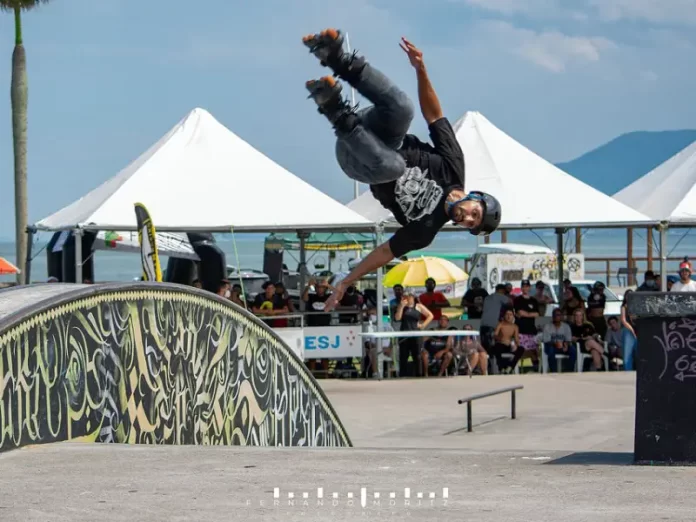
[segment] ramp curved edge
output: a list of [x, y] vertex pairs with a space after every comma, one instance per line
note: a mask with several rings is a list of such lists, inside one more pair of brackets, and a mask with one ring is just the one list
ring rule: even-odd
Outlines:
[[62, 441], [179, 444], [278, 446], [352, 446], [345, 429], [320, 386], [295, 353], [265, 324], [245, 310], [214, 294], [182, 285], [142, 282], [122, 284], [79, 285], [40, 284], [0, 292], [0, 452], [27, 445]]

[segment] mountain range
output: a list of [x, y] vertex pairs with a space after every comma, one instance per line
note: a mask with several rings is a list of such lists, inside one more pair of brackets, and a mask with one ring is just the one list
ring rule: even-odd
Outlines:
[[649, 172], [696, 140], [696, 130], [655, 131], [641, 131], [624, 134], [597, 148], [571, 161], [556, 164], [557, 167], [610, 196], [622, 189]]

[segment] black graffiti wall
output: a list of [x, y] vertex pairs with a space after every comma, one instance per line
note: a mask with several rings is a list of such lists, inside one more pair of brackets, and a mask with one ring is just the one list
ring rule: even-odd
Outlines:
[[[8, 319], [0, 317], [0, 451], [31, 444], [68, 440], [95, 442], [277, 446], [350, 446], [349, 438], [323, 392], [298, 358], [266, 327], [244, 311], [214, 296], [176, 285], [138, 284], [116, 287], [104, 285], [70, 293], [70, 298], [54, 297]], [[13, 292], [19, 298], [21, 289]]]

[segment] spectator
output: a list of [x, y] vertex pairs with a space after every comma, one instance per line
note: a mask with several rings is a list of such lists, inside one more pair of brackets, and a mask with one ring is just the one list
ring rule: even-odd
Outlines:
[[603, 363], [603, 358], [604, 350], [602, 344], [597, 340], [594, 326], [590, 322], [585, 320], [583, 310], [577, 308], [574, 313], [570, 328], [572, 336], [572, 341], [577, 344], [581, 352], [590, 354], [592, 358], [592, 371], [597, 371], [602, 369]]
[[574, 315], [576, 310], [581, 310], [583, 314], [583, 321], [585, 316], [585, 303], [576, 287], [570, 286], [565, 292], [562, 310], [565, 320], [570, 323], [574, 320]]
[[192, 283], [192, 286], [199, 289], [202, 289], [202, 284], [200, 280], [198, 279], [194, 279]]
[[[275, 286], [271, 281], [266, 281], [262, 287], [264, 291], [256, 296], [252, 305], [252, 310], [255, 315], [264, 316], [270, 316], [284, 314], [288, 314], [288, 307], [278, 296], [275, 291]], [[263, 320], [271, 326], [276, 326], [274, 320]]]
[[692, 271], [690, 263], [686, 257], [679, 267], [679, 271], [680, 281], [674, 283], [670, 291], [673, 292], [696, 292], [696, 281], [691, 280], [691, 275]]
[[638, 287], [636, 291], [659, 291], [659, 287], [657, 284], [657, 278], [652, 270], [647, 270], [644, 275], [644, 282]]
[[606, 337], [607, 329], [607, 325], [604, 314], [606, 305], [606, 297], [604, 293], [605, 285], [597, 280], [594, 285], [593, 290], [589, 295], [587, 299], [587, 318], [593, 325], [598, 335], [603, 339]]
[[538, 349], [536, 318], [539, 317], [539, 303], [535, 298], [529, 295], [531, 287], [530, 280], [523, 280], [521, 283], [521, 290], [522, 294], [516, 297], [514, 301], [514, 307], [519, 335], [519, 345], [535, 359]]
[[631, 290], [627, 290], [624, 295], [624, 299], [621, 308], [621, 322], [623, 329], [622, 337], [623, 355], [624, 371], [633, 371], [634, 354], [637, 348], [637, 339], [635, 329], [635, 316], [628, 313], [627, 304], [628, 295], [633, 291]]
[[[479, 341], [474, 336], [465, 336], [460, 338], [455, 338], [454, 351], [455, 355], [468, 358], [468, 365], [473, 373], [477, 368], [482, 375], [488, 375], [488, 364], [489, 358], [488, 354]], [[462, 329], [468, 331], [474, 330], [470, 324], [465, 324]]]
[[546, 292], [546, 286], [544, 282], [540, 280], [541, 281], [537, 281], [535, 286], [536, 290], [534, 297], [540, 305], [538, 311], [540, 317], [545, 317], [548, 304], [552, 303], [552, 299], [548, 292]]
[[482, 344], [489, 354], [491, 354], [495, 343], [494, 338], [494, 332], [497, 327], [502, 315], [503, 311], [509, 305], [509, 300], [505, 292], [505, 287], [502, 283], [495, 286], [495, 292], [484, 299], [483, 311], [479, 329]]
[[512, 294], [513, 288], [513, 287], [512, 283], [508, 282], [504, 284], [505, 290], [505, 295], [507, 296], [509, 303], [509, 307], [514, 308], [514, 298]]
[[[433, 315], [428, 308], [417, 302], [415, 295], [411, 293], [405, 293], [395, 313], [395, 321], [401, 322], [400, 331], [413, 331], [425, 329], [433, 319]], [[419, 351], [420, 342], [418, 338], [412, 337], [401, 338], [399, 353], [399, 370], [400, 376], [417, 376], [418, 371], [417, 366], [420, 360]], [[412, 366], [409, 366], [409, 356], [412, 361]], [[425, 319], [421, 321], [421, 317], [425, 317]]]
[[560, 354], [568, 356], [571, 371], [575, 369], [577, 358], [577, 346], [572, 341], [572, 335], [570, 327], [566, 322], [563, 322], [563, 316], [560, 309], [554, 309], [552, 315], [552, 322], [545, 325], [543, 332], [543, 338], [544, 352], [547, 357], [549, 373], [558, 371], [556, 355]]
[[217, 295], [229, 299], [229, 298], [231, 294], [230, 286], [230, 282], [228, 280], [224, 279], [219, 283], [218, 288]]
[[611, 360], [617, 362], [616, 359], [622, 359], [623, 355], [622, 353], [623, 339], [622, 341], [623, 333], [622, 328], [618, 318], [614, 316], [608, 317], [608, 327], [605, 340], [606, 341]]
[[52, 276], [47, 279], [46, 283], [58, 283], [60, 282], [58, 278], [54, 276]]
[[404, 290], [402, 284], [397, 284], [393, 286], [394, 298], [389, 302], [390, 316], [393, 321], [393, 319], [397, 308], [402, 299]]
[[[427, 377], [430, 365], [440, 362], [440, 370], [438, 376], [443, 376], [453, 357], [453, 350], [454, 338], [451, 336], [439, 336], [424, 339], [424, 348], [421, 352], [423, 376]], [[438, 330], [446, 330], [449, 326], [449, 318], [442, 315], [438, 321]]]
[[[282, 281], [278, 281], [275, 285], [275, 297], [274, 306], [278, 306], [282, 309], [286, 309], [288, 313], [294, 313], [295, 311], [294, 306]], [[274, 319], [271, 326], [280, 328], [289, 326], [289, 322], [288, 318], [284, 318], [280, 319]]]
[[489, 294], [482, 286], [481, 280], [475, 277], [471, 279], [470, 287], [462, 298], [460, 306], [465, 309], [469, 319], [481, 319], [483, 311], [483, 306], [484, 300]]
[[356, 290], [355, 286], [351, 285], [347, 289], [338, 306], [337, 309], [342, 310], [349, 310], [354, 311], [357, 313], [349, 314], [339, 314], [339, 324], [347, 324], [359, 322], [359, 314], [356, 312], [360, 310], [362, 302], [360, 294]]
[[[307, 303], [307, 312], [320, 312], [324, 310], [325, 304], [329, 297], [327, 282], [323, 279], [310, 278], [308, 284], [305, 288], [303, 294], [303, 300]], [[329, 326], [331, 322], [331, 313], [320, 314], [316, 313], [309, 313], [306, 318], [306, 324], [309, 326]], [[316, 293], [310, 294], [310, 287], [314, 285]]]
[[246, 301], [242, 297], [242, 288], [240, 284], [234, 284], [232, 287], [230, 297], [230, 301], [234, 303], [243, 308], [247, 308]]
[[[366, 351], [365, 378], [371, 377], [381, 380], [383, 370], [379, 365], [379, 357], [380, 353], [391, 359], [391, 351], [392, 339], [367, 339], [365, 345]], [[368, 310], [368, 320], [366, 325], [365, 331], [372, 332], [377, 330], [377, 311], [375, 307]], [[382, 331], [393, 331], [392, 325], [385, 322], [382, 326]], [[381, 351], [377, 348], [381, 343]]]
[[[494, 333], [495, 344], [493, 348], [493, 353], [499, 370], [503, 373], [512, 373], [514, 369], [524, 353], [524, 348], [520, 345], [519, 334], [519, 329], [515, 322], [515, 315], [513, 309], [506, 309], [503, 318], [498, 324]], [[514, 355], [511, 363], [506, 365], [502, 356], [504, 353], [513, 353]]]
[[436, 283], [433, 278], [427, 278], [425, 284], [426, 292], [419, 296], [419, 302], [430, 310], [435, 320], [439, 320], [442, 315], [442, 308], [449, 307], [450, 303], [441, 291], [435, 291]]

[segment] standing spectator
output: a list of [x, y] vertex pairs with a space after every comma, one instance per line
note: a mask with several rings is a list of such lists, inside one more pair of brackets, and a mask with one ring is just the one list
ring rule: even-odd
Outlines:
[[236, 284], [232, 286], [231, 293], [229, 298], [231, 302], [232, 302], [243, 308], [247, 308], [246, 302], [242, 295], [242, 288], [240, 284]]
[[519, 329], [519, 345], [526, 351], [531, 353], [534, 360], [538, 349], [536, 319], [539, 315], [538, 309], [539, 305], [538, 301], [530, 295], [531, 284], [529, 280], [522, 280], [521, 285], [521, 290], [522, 294], [516, 297], [514, 301], [514, 307], [516, 318], [516, 323]]
[[470, 287], [461, 299], [461, 307], [465, 309], [468, 317], [468, 319], [481, 319], [483, 311], [483, 306], [484, 300], [489, 294], [482, 286], [482, 281], [478, 278], [475, 277], [471, 279]]
[[509, 302], [509, 306], [514, 309], [514, 296], [512, 295], [513, 287], [512, 283], [508, 282], [504, 284], [505, 290], [505, 294], [507, 297]]
[[670, 291], [673, 292], [696, 292], [696, 281], [691, 280], [691, 275], [692, 271], [690, 263], [686, 257], [679, 267], [679, 271], [680, 281], [674, 283]]
[[437, 320], [442, 316], [442, 308], [449, 307], [450, 303], [441, 291], [435, 291], [436, 283], [433, 278], [427, 278], [425, 284], [426, 292], [419, 296], [419, 303], [428, 308], [432, 314], [434, 319]]
[[593, 291], [588, 295], [587, 302], [587, 318], [593, 325], [598, 335], [603, 339], [605, 338], [607, 330], [607, 326], [604, 314], [606, 305], [606, 296], [604, 293], [605, 285], [598, 281], [594, 283]]
[[[307, 312], [322, 312], [325, 308], [325, 303], [328, 299], [330, 295], [328, 292], [328, 283], [323, 279], [310, 278], [307, 285], [304, 290], [302, 298], [307, 305]], [[309, 313], [306, 318], [306, 322], [307, 326], [329, 326], [331, 322], [331, 313], [320, 314], [316, 313]], [[310, 289], [313, 285], [315, 288], [315, 293], [311, 294]]]
[[390, 301], [389, 305], [390, 315], [391, 319], [394, 320], [396, 310], [398, 306], [402, 299], [404, 290], [402, 284], [397, 284], [393, 286], [394, 298]]
[[495, 286], [495, 292], [485, 298], [479, 330], [483, 347], [487, 350], [490, 356], [494, 345], [494, 332], [497, 327], [502, 315], [503, 311], [509, 304], [509, 300], [505, 292], [505, 287], [502, 283]]
[[194, 279], [192, 283], [192, 286], [195, 288], [202, 289], [202, 284], [200, 280], [198, 279]]
[[610, 357], [613, 363], [618, 363], [617, 359], [622, 359], [623, 333], [621, 325], [618, 318], [614, 316], [608, 317], [608, 327], [605, 340], [606, 341]]
[[[499, 370], [503, 373], [512, 373], [512, 372], [524, 353], [524, 348], [520, 346], [519, 329], [515, 322], [515, 316], [514, 311], [510, 309], [506, 309], [502, 320], [499, 322], [494, 334], [495, 342], [493, 349], [493, 353]], [[505, 365], [502, 355], [506, 353], [513, 353], [514, 357], [509, 365]]]
[[657, 283], [657, 278], [652, 270], [647, 270], [644, 275], [644, 282], [638, 287], [636, 291], [659, 291], [659, 287]]
[[339, 310], [348, 310], [355, 311], [357, 313], [350, 314], [339, 314], [339, 324], [347, 324], [359, 322], [359, 314], [357, 314], [361, 307], [362, 301], [360, 294], [356, 290], [355, 286], [352, 285], [348, 287], [337, 308]]
[[[395, 320], [401, 323], [400, 331], [413, 331], [425, 329], [433, 319], [433, 315], [428, 308], [417, 302], [415, 295], [411, 293], [404, 294], [395, 314]], [[399, 372], [400, 376], [417, 376], [418, 370], [418, 364], [420, 360], [419, 351], [420, 343], [418, 337], [407, 337], [401, 339], [399, 353]], [[412, 367], [408, 365], [409, 355], [412, 360]], [[421, 321], [422, 315], [426, 318]]]
[[577, 359], [577, 346], [572, 341], [572, 335], [570, 327], [563, 319], [561, 310], [557, 308], [552, 312], [552, 322], [545, 325], [543, 332], [543, 336], [544, 352], [547, 357], [549, 373], [558, 371], [556, 355], [560, 354], [569, 356], [569, 365], [572, 370], [575, 368]]
[[573, 321], [576, 310], [581, 310], [583, 314], [583, 319], [585, 316], [585, 303], [576, 287], [570, 286], [565, 292], [565, 297], [563, 303], [562, 310], [565, 320], [570, 323]]
[[535, 286], [536, 290], [534, 297], [540, 305], [538, 311], [540, 317], [545, 317], [548, 305], [548, 304], [552, 303], [552, 299], [550, 295], [546, 291], [546, 286], [544, 282], [540, 280], [541, 281], [537, 281]]
[[627, 299], [632, 290], [627, 290], [624, 295], [624, 299], [621, 308], [621, 323], [623, 327], [622, 341], [623, 349], [623, 353], [624, 371], [633, 371], [634, 354], [637, 348], [637, 338], [635, 330], [635, 316], [628, 313], [627, 306]]
[[577, 343], [580, 352], [591, 354], [592, 360], [592, 370], [597, 371], [601, 370], [603, 363], [603, 358], [604, 350], [602, 345], [595, 337], [596, 333], [593, 324], [585, 320], [584, 314], [581, 309], [576, 309], [570, 326], [573, 342]]
[[224, 279], [219, 283], [217, 294], [219, 296], [229, 299], [229, 298], [231, 294], [230, 286], [230, 282], [228, 280]]

